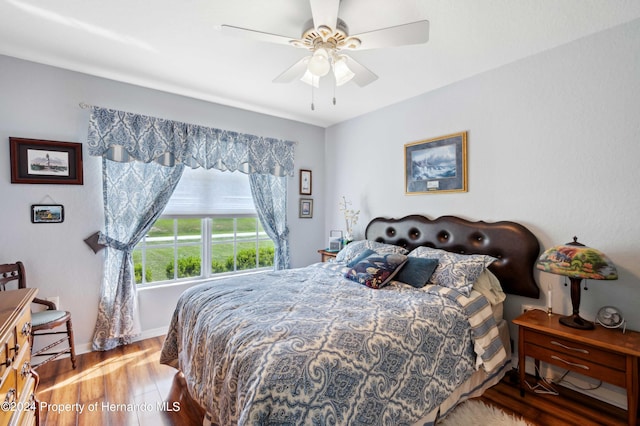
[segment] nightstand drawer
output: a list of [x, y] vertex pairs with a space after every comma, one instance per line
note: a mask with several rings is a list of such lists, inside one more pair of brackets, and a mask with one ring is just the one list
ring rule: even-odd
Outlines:
[[611, 369], [622, 371], [626, 371], [626, 358], [623, 354], [618, 354], [596, 348], [579, 342], [567, 340], [546, 334], [530, 330], [524, 330], [526, 335], [525, 339], [528, 343], [536, 345], [558, 354], [563, 354], [574, 359], [580, 359], [587, 363], [600, 364]]
[[546, 362], [581, 374], [601, 380], [605, 380], [609, 383], [622, 387], [626, 387], [626, 382], [625, 371], [611, 368], [604, 364], [596, 363], [588, 360], [533, 344], [529, 342], [525, 342], [525, 354], [540, 361]]

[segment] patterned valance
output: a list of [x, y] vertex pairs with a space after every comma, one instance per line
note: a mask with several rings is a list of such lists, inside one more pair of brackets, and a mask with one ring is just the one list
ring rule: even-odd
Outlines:
[[161, 164], [170, 166], [178, 162], [193, 168], [202, 167], [207, 169], [214, 168], [221, 170], [240, 171], [249, 174], [255, 173], [279, 176], [294, 176], [294, 152], [295, 142], [240, 133], [168, 120], [93, 106], [91, 110], [87, 143], [90, 155], [103, 156], [113, 161], [126, 162], [135, 160], [147, 163], [155, 161]]

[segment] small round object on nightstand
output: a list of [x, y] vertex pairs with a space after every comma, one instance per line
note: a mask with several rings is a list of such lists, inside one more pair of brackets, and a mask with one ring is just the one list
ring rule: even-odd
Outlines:
[[599, 310], [596, 316], [596, 322], [606, 328], [616, 328], [623, 327], [623, 333], [626, 328], [625, 320], [622, 314], [618, 308], [611, 306], [602, 306]]

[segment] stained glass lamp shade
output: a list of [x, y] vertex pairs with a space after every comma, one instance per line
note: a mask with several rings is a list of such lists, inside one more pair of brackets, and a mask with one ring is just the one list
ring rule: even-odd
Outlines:
[[580, 317], [579, 308], [581, 295], [580, 284], [582, 279], [603, 280], [614, 280], [618, 278], [616, 267], [605, 254], [595, 249], [586, 246], [578, 242], [575, 236], [574, 241], [566, 244], [553, 247], [545, 251], [538, 260], [536, 268], [550, 273], [569, 277], [571, 285], [571, 298], [573, 311], [572, 315], [560, 317], [560, 323], [566, 326], [581, 329], [594, 329], [594, 324]]

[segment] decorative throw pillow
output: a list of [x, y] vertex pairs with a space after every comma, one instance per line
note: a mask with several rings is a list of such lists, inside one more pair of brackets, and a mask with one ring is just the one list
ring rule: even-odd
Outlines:
[[438, 264], [438, 260], [434, 259], [414, 257], [408, 257], [407, 261], [395, 277], [395, 280], [405, 283], [417, 288], [422, 288], [428, 283]]
[[405, 255], [409, 252], [404, 248], [399, 246], [377, 242], [370, 240], [361, 240], [359, 241], [355, 241], [350, 243], [337, 254], [335, 261], [338, 262], [350, 263], [351, 262], [364, 251], [368, 249], [372, 250], [379, 254], [401, 254]]
[[438, 265], [430, 279], [430, 283], [456, 289], [468, 297], [474, 284], [482, 272], [496, 259], [490, 256], [477, 254], [466, 255], [449, 252], [443, 250], [424, 247], [418, 247], [411, 252], [409, 256], [416, 257], [438, 259]]
[[370, 249], [366, 249], [363, 251], [346, 265], [349, 267], [352, 267], [362, 260], [371, 255], [377, 253], [373, 250]]
[[374, 289], [378, 289], [384, 287], [394, 276], [405, 263], [407, 260], [407, 256], [403, 254], [382, 254], [374, 253], [357, 263], [345, 273], [345, 277], [351, 280], [367, 286]]

